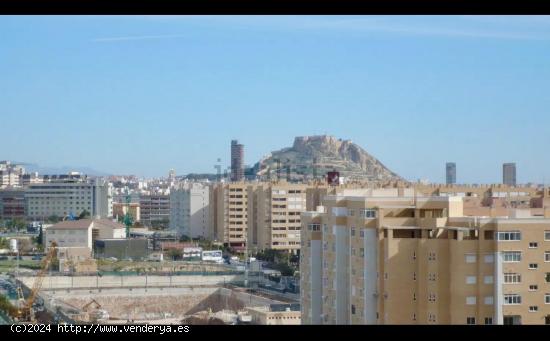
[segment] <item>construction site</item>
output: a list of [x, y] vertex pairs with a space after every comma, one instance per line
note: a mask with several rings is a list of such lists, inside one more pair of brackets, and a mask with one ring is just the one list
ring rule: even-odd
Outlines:
[[254, 323], [247, 308], [263, 308], [275, 305], [297, 303], [287, 298], [255, 293], [239, 285], [244, 282], [244, 274], [239, 275], [220, 275], [134, 276], [43, 276], [40, 291], [33, 295], [32, 288], [39, 278], [33, 275], [21, 276], [15, 280], [27, 297], [34, 297], [32, 303], [26, 302], [23, 307], [31, 307], [28, 316], [20, 315], [20, 322], [33, 321], [39, 323], [58, 323], [81, 324], [91, 323], [112, 324], [139, 323], [160, 324], [247, 324]]

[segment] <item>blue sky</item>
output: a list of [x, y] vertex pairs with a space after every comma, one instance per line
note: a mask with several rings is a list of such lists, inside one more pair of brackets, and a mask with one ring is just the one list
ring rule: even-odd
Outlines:
[[74, 16], [30, 17], [0, 16], [0, 127], [2, 135], [0, 159], [38, 163], [43, 166], [88, 166], [108, 173], [159, 176], [174, 167], [179, 175], [191, 172], [213, 172], [217, 157], [228, 166], [230, 140], [236, 138], [245, 145], [245, 162], [251, 164], [270, 151], [291, 145], [295, 136], [325, 133], [354, 141], [407, 180], [426, 179], [436, 182], [444, 181], [445, 161], [456, 161], [459, 183], [500, 183], [502, 162], [517, 162], [519, 182], [550, 182], [550, 94], [550, 17], [442, 16], [202, 16]]

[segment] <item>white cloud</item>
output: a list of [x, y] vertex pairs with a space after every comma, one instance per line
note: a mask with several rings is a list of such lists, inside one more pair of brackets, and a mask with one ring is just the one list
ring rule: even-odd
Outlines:
[[[300, 32], [315, 31], [320, 31], [350, 33], [382, 33], [402, 35], [489, 39], [532, 40], [538, 40], [543, 41], [550, 40], [550, 16], [521, 17], [509, 16], [348, 16], [271, 16], [139, 16], [134, 19], [157, 23], [170, 22], [173, 29], [173, 23], [182, 20], [187, 24], [199, 24], [205, 26], [213, 25], [230, 29], [265, 30], [279, 30]], [[179, 34], [117, 37], [95, 39], [96, 42], [179, 38], [183, 36]]]

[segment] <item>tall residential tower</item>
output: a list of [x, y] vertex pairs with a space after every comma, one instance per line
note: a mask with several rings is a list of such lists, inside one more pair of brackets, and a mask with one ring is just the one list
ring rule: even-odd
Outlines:
[[503, 166], [503, 182], [505, 185], [514, 186], [516, 185], [516, 164], [514, 163], [504, 163]]
[[231, 181], [240, 181], [244, 180], [244, 145], [239, 144], [237, 140], [231, 140]]
[[455, 184], [456, 182], [456, 163], [452, 162], [447, 162], [446, 165], [446, 184]]

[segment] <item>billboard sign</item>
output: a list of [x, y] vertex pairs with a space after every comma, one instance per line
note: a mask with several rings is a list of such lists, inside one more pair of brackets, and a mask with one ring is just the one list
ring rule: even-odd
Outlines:
[[340, 184], [340, 177], [339, 172], [333, 171], [327, 173], [327, 182], [329, 185], [336, 186]]

